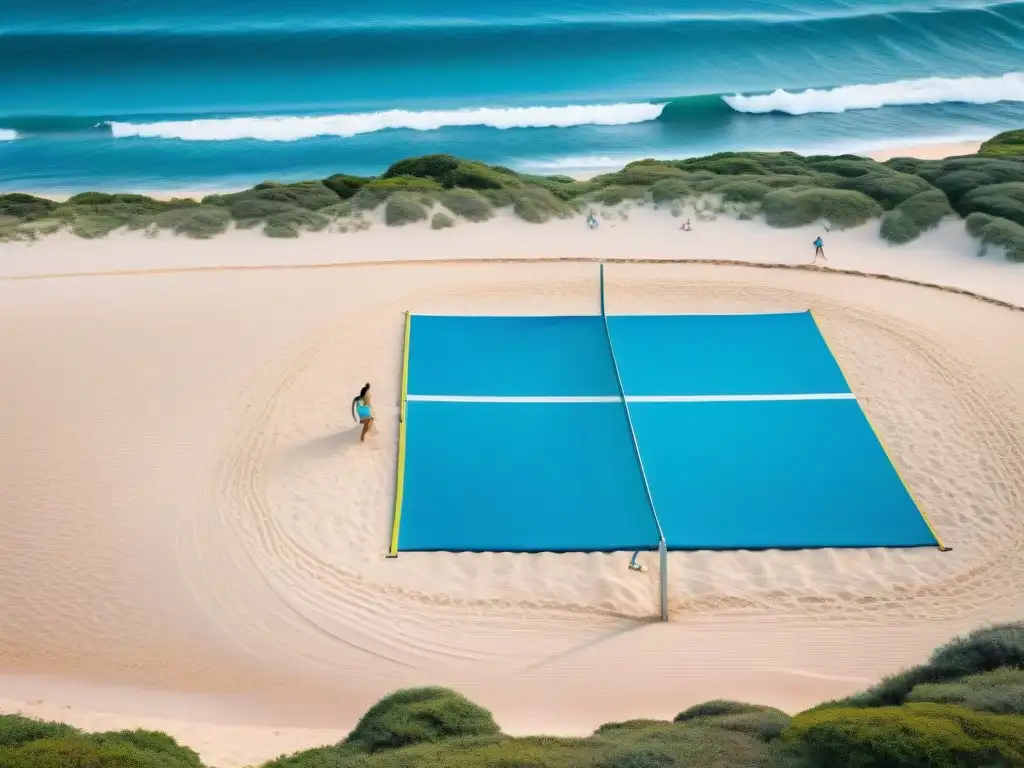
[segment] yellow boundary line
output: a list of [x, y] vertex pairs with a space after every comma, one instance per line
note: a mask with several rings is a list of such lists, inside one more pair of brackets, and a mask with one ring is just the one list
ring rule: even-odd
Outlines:
[[399, 427], [395, 501], [392, 531], [388, 556], [393, 558], [398, 556], [398, 542], [401, 519], [404, 485], [405, 456], [408, 374], [410, 350], [411, 322], [411, 313], [406, 311], [402, 369], [401, 376], [401, 395], [399, 417]]
[[[946, 547], [931, 523], [927, 514], [901, 473], [885, 443], [880, 433], [875, 427], [866, 411], [858, 402], [858, 406], [880, 446], [897, 475], [933, 537], [940, 551], [950, 551], [951, 547]], [[832, 349], [827, 337], [818, 322], [813, 310], [809, 310], [810, 315], [821, 336], [851, 391], [850, 381], [839, 358]]]

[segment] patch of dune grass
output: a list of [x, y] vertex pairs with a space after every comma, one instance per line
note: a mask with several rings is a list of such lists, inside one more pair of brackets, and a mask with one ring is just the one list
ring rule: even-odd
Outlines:
[[431, 220], [431, 228], [435, 230], [445, 229], [455, 226], [455, 221], [449, 216], [443, 213], [439, 212], [434, 214]]
[[[518, 218], [534, 224], [572, 216], [592, 206], [668, 206], [674, 215], [682, 212], [683, 201], [695, 201], [695, 217], [709, 222], [722, 213], [748, 219], [762, 212], [771, 227], [798, 227], [821, 221], [840, 230], [880, 217], [880, 234], [892, 244], [908, 243], [953, 211], [961, 217], [987, 213], [1000, 221], [987, 223], [983, 246], [1004, 248], [1012, 260], [1020, 258], [1015, 229], [1002, 221], [1024, 225], [1024, 157], [995, 150], [1019, 145], [1016, 133], [990, 143], [994, 153], [935, 161], [898, 158], [882, 164], [859, 156], [804, 156], [791, 152], [730, 152], [672, 161], [643, 160], [583, 182], [564, 176], [538, 176], [442, 154], [399, 160], [377, 178], [335, 174], [323, 179], [290, 183], [264, 182], [241, 192], [210, 195], [201, 200], [157, 200], [140, 195], [87, 192], [60, 203], [25, 194], [0, 194], [0, 239], [34, 238], [55, 231], [52, 224], [28, 227], [34, 221], [61, 222], [82, 237], [100, 237], [122, 226], [152, 232], [163, 228], [199, 236], [223, 230], [221, 215], [207, 212], [221, 208], [239, 228], [261, 227], [268, 236], [293, 237], [304, 230], [323, 228], [323, 220], [334, 221], [384, 206], [385, 222], [396, 226], [426, 219], [438, 203], [459, 218], [480, 222], [492, 217], [494, 208], [511, 206]], [[363, 220], [336, 226], [339, 231], [364, 228]]]
[[487, 198], [472, 189], [450, 189], [440, 193], [439, 200], [442, 205], [457, 216], [473, 222], [483, 222], [493, 217], [493, 209]]
[[967, 228], [969, 232], [980, 240], [981, 245], [980, 254], [984, 255], [992, 248], [997, 248], [1003, 252], [1007, 260], [1015, 262], [1024, 262], [1024, 227], [1012, 221], [982, 213], [971, 213], [967, 219]]
[[908, 696], [908, 702], [925, 702], [960, 705], [973, 710], [1003, 714], [1024, 715], [1024, 669], [999, 668], [987, 672], [967, 676], [951, 682], [943, 683], [927, 683], [915, 686]]
[[1010, 157], [1024, 157], [1024, 130], [1012, 130], [998, 134], [982, 144], [979, 150], [979, 155]]
[[956, 215], [944, 194], [935, 188], [913, 196], [905, 200], [883, 216], [880, 229], [881, 236], [891, 244], [897, 245], [912, 241], [925, 232], [937, 226], [944, 218]]
[[427, 208], [412, 196], [397, 194], [389, 198], [385, 206], [384, 217], [386, 226], [401, 226], [424, 220], [428, 217]]
[[827, 222], [836, 229], [844, 229], [854, 227], [882, 214], [882, 207], [878, 202], [860, 192], [829, 189], [813, 188], [804, 190], [781, 189], [772, 191], [763, 198], [763, 207], [766, 221], [770, 226], [783, 228], [804, 226], [819, 221]]

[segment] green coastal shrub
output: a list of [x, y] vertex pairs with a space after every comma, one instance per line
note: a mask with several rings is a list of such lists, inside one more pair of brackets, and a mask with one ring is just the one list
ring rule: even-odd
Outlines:
[[805, 162], [808, 168], [820, 173], [831, 174], [846, 179], [851, 179], [878, 173], [884, 166], [871, 159], [852, 155], [831, 156], [823, 155], [807, 157]]
[[382, 762], [378, 759], [352, 749], [335, 746], [327, 746], [302, 751], [283, 756], [263, 764], [261, 768], [379, 768]]
[[117, 217], [125, 219], [142, 214], [156, 214], [167, 210], [198, 205], [195, 201], [184, 199], [176, 199], [168, 201], [157, 200], [143, 195], [129, 194], [111, 194], [95, 192], [86, 192], [74, 196], [58, 206], [55, 211], [66, 210], [79, 215], [95, 215]]
[[766, 184], [750, 181], [733, 181], [722, 185], [715, 191], [721, 195], [723, 200], [730, 202], [748, 203], [753, 202], [760, 202], [772, 190]]
[[855, 227], [882, 214], [881, 205], [866, 195], [853, 191], [816, 188], [804, 190], [781, 189], [772, 191], [762, 199], [766, 222], [771, 226], [783, 228], [805, 226], [822, 219], [838, 229]]
[[689, 768], [690, 762], [684, 761], [668, 747], [655, 743], [616, 748], [597, 760], [594, 764], [596, 768]]
[[322, 180], [322, 184], [333, 192], [343, 200], [347, 200], [353, 196], [364, 186], [371, 180], [367, 178], [343, 174], [336, 174]]
[[734, 175], [743, 174], [766, 175], [770, 173], [759, 159], [745, 153], [723, 152], [700, 158], [695, 158], [677, 162], [676, 166], [684, 170], [690, 169], [697, 170], [697, 169], [720, 175]]
[[796, 716], [782, 738], [790, 765], [797, 768], [964, 768], [970, 766], [993, 768], [1024, 765], [1024, 718], [975, 712], [961, 707], [937, 704], [908, 704], [903, 706], [868, 709], [839, 708], [819, 709]]
[[497, 736], [501, 733], [490, 712], [450, 689], [437, 687], [424, 687], [400, 690], [384, 698], [368, 710], [344, 743], [370, 753], [425, 742], [435, 742], [456, 737]]
[[973, 675], [948, 683], [920, 684], [913, 689], [908, 698], [908, 702], [927, 702], [960, 705], [973, 710], [1004, 714], [1024, 715], [1024, 669], [1001, 668], [977, 675]]
[[270, 215], [266, 219], [266, 224], [264, 232], [267, 236], [281, 238], [297, 237], [301, 231], [320, 231], [327, 227], [330, 222], [329, 218], [321, 213], [293, 207]]
[[676, 715], [674, 722], [680, 723], [695, 720], [702, 718], [761, 711], [768, 708], [764, 706], [730, 700], [711, 700], [690, 707]]
[[452, 227], [455, 225], [455, 221], [450, 217], [443, 213], [439, 212], [434, 214], [431, 220], [431, 229], [438, 230]]
[[997, 218], [986, 213], [972, 213], [967, 216], [965, 220], [965, 227], [968, 233], [973, 237], [979, 237], [986, 226]]
[[23, 221], [31, 221], [48, 217], [58, 206], [56, 202], [31, 195], [19, 193], [10, 193], [8, 194], [0, 194], [0, 217], [8, 216]]
[[734, 731], [745, 734], [762, 742], [770, 742], [778, 739], [788, 727], [791, 721], [790, 716], [780, 710], [767, 707], [761, 710], [711, 717], [698, 721], [702, 724], [712, 727]]
[[72, 221], [71, 230], [75, 236], [86, 239], [92, 239], [104, 237], [117, 229], [126, 225], [126, 220], [119, 217], [94, 215], [77, 217]]
[[426, 208], [413, 197], [396, 194], [387, 201], [384, 213], [384, 218], [386, 226], [401, 226], [426, 219], [428, 214]]
[[163, 732], [136, 729], [92, 734], [90, 739], [100, 747], [132, 747], [143, 752], [168, 758], [167, 765], [184, 766], [191, 768], [204, 768], [198, 754], [190, 748], [179, 744], [174, 738]]
[[671, 180], [684, 180], [687, 176], [686, 172], [673, 166], [663, 164], [656, 161], [639, 161], [628, 164], [621, 171], [600, 175], [590, 180], [591, 185], [600, 186], [622, 186], [627, 187], [638, 186], [649, 187], [662, 181]]
[[0, 714], [0, 747], [14, 748], [28, 742], [40, 739], [78, 735], [82, 733], [79, 729], [63, 723], [35, 719], [16, 714]]
[[473, 190], [500, 189], [514, 180], [508, 173], [502, 172], [480, 163], [467, 161], [461, 161], [440, 180], [443, 187], [450, 188], [458, 187]]
[[975, 212], [979, 212], [1006, 219], [1024, 225], [1024, 182], [1009, 182], [974, 189], [964, 195], [958, 206], [959, 212], [965, 216]]
[[950, 682], [967, 676], [1001, 668], [1024, 669], [1024, 621], [979, 629], [963, 637], [958, 637], [934, 651], [927, 662], [886, 678], [868, 690], [840, 701], [840, 705], [858, 707], [875, 707], [897, 705], [905, 702], [913, 689], [919, 684]]
[[964, 212], [959, 209], [959, 200], [976, 188], [999, 184], [1024, 181], [1024, 163], [1008, 159], [980, 157], [940, 160], [933, 165], [922, 165], [918, 171], [919, 175], [934, 186], [945, 192], [952, 205], [964, 216]]
[[600, 736], [617, 737], [627, 732], [644, 731], [648, 731], [653, 728], [661, 728], [672, 724], [668, 721], [649, 719], [634, 719], [626, 721], [606, 723], [598, 727], [594, 734]]
[[350, 201], [343, 201], [330, 206], [320, 209], [317, 213], [329, 219], [351, 218], [356, 212]]
[[650, 191], [651, 197], [653, 202], [658, 204], [667, 203], [685, 200], [693, 195], [694, 191], [693, 187], [688, 182], [678, 178], [666, 178], [656, 182], [650, 186]]
[[225, 209], [215, 206], [201, 206], [183, 211], [171, 228], [177, 234], [198, 239], [207, 239], [223, 233], [228, 229], [231, 220], [229, 212]]
[[488, 199], [472, 189], [452, 189], [443, 191], [439, 198], [441, 204], [455, 215], [473, 222], [481, 222], [490, 219], [493, 215], [493, 209]]
[[435, 154], [401, 160], [393, 164], [381, 175], [380, 179], [389, 179], [397, 177], [415, 177], [432, 179], [439, 182], [458, 166], [459, 161], [456, 157], [445, 154]]
[[245, 200], [283, 203], [310, 210], [317, 210], [338, 203], [339, 195], [319, 181], [307, 181], [290, 184], [279, 184], [266, 182], [246, 191], [224, 195], [212, 195], [203, 199], [203, 204], [233, 206]]
[[43, 236], [53, 234], [58, 231], [64, 226], [64, 222], [57, 219], [33, 219], [19, 227], [24, 231], [32, 232], [36, 236]]
[[264, 219], [270, 215], [284, 211], [292, 211], [298, 209], [295, 205], [287, 202], [257, 198], [249, 198], [236, 201], [226, 207], [232, 218], [236, 220], [255, 219]]
[[902, 244], [914, 240], [926, 231], [936, 227], [946, 217], [955, 215], [944, 193], [936, 189], [930, 189], [905, 200], [883, 216], [880, 230], [881, 236], [891, 244]]
[[994, 156], [1024, 156], [1024, 130], [1012, 130], [998, 134], [982, 144], [979, 150], [979, 155]]
[[0, 715], [0, 766], [10, 768], [203, 768], [197, 753], [191, 749], [180, 745], [171, 737], [163, 733], [140, 730], [86, 734], [65, 724], [36, 721], [16, 715]]
[[778, 738], [790, 723], [790, 716], [778, 709], [771, 707], [727, 700], [712, 700], [689, 708], [678, 714], [673, 721], [677, 723], [697, 723], [713, 727], [737, 731], [766, 742]]
[[969, 232], [975, 232], [981, 243], [981, 255], [985, 255], [989, 248], [994, 247], [1002, 250], [1007, 260], [1017, 262], [1024, 262], [1024, 226], [1008, 220], [979, 213], [973, 213], [968, 218], [967, 226]]
[[835, 183], [835, 188], [860, 192], [879, 202], [885, 210], [890, 210], [909, 198], [932, 189], [931, 185], [923, 179], [913, 175], [885, 170], [882, 166], [883, 172], [873, 171], [851, 178], [844, 178]]
[[528, 188], [521, 191], [515, 199], [513, 205], [514, 212], [519, 218], [531, 223], [542, 223], [554, 218], [567, 218], [573, 214], [573, 208], [546, 190], [533, 188]]
[[627, 186], [623, 185], [612, 185], [597, 189], [588, 195], [588, 199], [606, 205], [616, 205], [631, 200], [643, 200], [648, 193], [648, 187], [640, 185]]
[[412, 177], [400, 176], [372, 180], [362, 187], [350, 200], [354, 210], [372, 210], [387, 200], [393, 195], [399, 193], [405, 193], [409, 195], [428, 194], [435, 195], [443, 188], [434, 180]]

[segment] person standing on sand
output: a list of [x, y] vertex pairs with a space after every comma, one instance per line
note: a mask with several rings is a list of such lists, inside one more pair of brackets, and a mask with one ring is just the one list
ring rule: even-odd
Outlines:
[[370, 398], [370, 384], [366, 383], [362, 388], [359, 393], [352, 401], [352, 412], [354, 420], [358, 420], [362, 425], [362, 431], [360, 437], [360, 442], [365, 441], [365, 438], [374, 420]]
[[815, 250], [814, 260], [816, 261], [820, 254], [821, 258], [827, 260], [824, 254], [823, 247], [823, 240], [819, 235], [814, 242]]

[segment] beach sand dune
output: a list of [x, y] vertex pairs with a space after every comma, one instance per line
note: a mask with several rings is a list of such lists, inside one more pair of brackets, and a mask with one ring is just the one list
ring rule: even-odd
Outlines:
[[[672, 553], [669, 558], [671, 623], [657, 623], [657, 561], [642, 575], [626, 569], [629, 554], [406, 554], [386, 560], [394, 489], [403, 312], [527, 314], [596, 312], [597, 263], [457, 263], [463, 258], [528, 256], [536, 232], [546, 232], [548, 252], [581, 255], [579, 221], [536, 228], [499, 221], [456, 238], [422, 229], [311, 238], [249, 252], [245, 235], [211, 243], [113, 238], [99, 267], [84, 255], [95, 243], [60, 252], [46, 242], [10, 254], [0, 286], [0, 558], [0, 705], [95, 727], [160, 726], [198, 748], [212, 765], [236, 766], [337, 739], [374, 700], [395, 688], [426, 683], [452, 685], [489, 708], [509, 732], [584, 733], [613, 718], [666, 717], [708, 698], [741, 698], [795, 710], [860, 688], [919, 659], [955, 633], [1000, 620], [1021, 619], [1024, 592], [1024, 313], [947, 291], [862, 276], [748, 266], [616, 263], [607, 267], [609, 312], [813, 310], [859, 397], [921, 505], [951, 550]], [[835, 235], [835, 266], [942, 281], [1024, 304], [1024, 289], [1013, 265], [974, 261], [934, 242], [895, 253], [861, 234]], [[764, 261], [798, 263], [808, 231], [782, 234], [744, 223], [700, 224], [689, 249], [706, 257], [745, 251]], [[634, 220], [589, 246], [590, 254], [670, 258], [662, 231]], [[363, 445], [349, 413], [350, 399], [365, 381], [373, 382], [379, 425]], [[422, 242], [446, 236], [448, 263], [372, 264], [439, 248]], [[251, 270], [246, 265], [348, 261], [368, 263], [312, 269]], [[54, 277], [72, 271], [133, 272], [141, 265], [184, 271]], [[795, 472], [810, 472], [828, 456], [810, 456]]]

